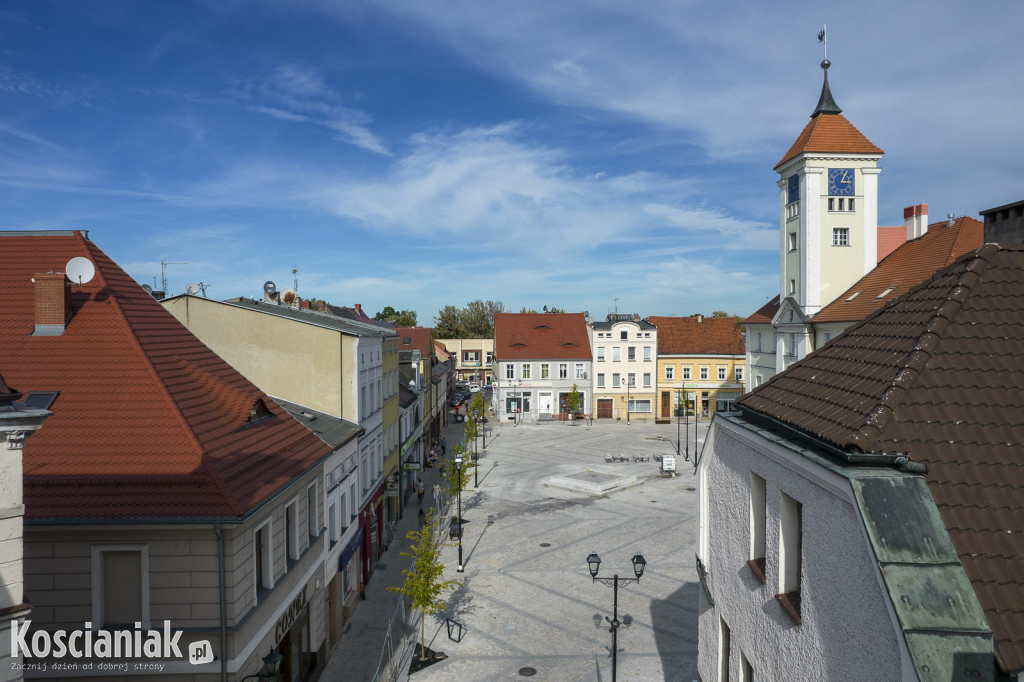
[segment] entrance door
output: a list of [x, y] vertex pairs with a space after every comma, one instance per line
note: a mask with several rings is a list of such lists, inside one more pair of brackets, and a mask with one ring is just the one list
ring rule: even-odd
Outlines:
[[661, 409], [662, 417], [666, 418], [671, 416], [671, 409], [670, 392], [662, 392]]
[[610, 398], [600, 398], [597, 402], [597, 418], [612, 418], [613, 414], [613, 407], [614, 401]]
[[540, 392], [538, 395], [538, 410], [540, 414], [552, 414], [552, 407], [553, 397], [551, 392]]

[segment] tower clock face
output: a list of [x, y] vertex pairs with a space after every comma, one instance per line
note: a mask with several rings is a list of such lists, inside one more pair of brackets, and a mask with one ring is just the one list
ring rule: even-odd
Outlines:
[[828, 194], [831, 196], [855, 196], [855, 173], [854, 169], [848, 168], [830, 168], [828, 174]]

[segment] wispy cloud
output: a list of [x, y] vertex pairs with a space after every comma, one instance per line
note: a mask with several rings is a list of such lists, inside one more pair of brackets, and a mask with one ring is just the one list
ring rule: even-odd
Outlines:
[[234, 90], [248, 99], [259, 101], [247, 107], [252, 111], [270, 116], [279, 120], [295, 123], [311, 123], [332, 131], [335, 139], [383, 156], [388, 156], [392, 153], [387, 146], [369, 127], [373, 119], [367, 112], [344, 105], [342, 96], [329, 85], [321, 68], [295, 61], [278, 65], [269, 71], [261, 82], [244, 84], [240, 89], [236, 82]]

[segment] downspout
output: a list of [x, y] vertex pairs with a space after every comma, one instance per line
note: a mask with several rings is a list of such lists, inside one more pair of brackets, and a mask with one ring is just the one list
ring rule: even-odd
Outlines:
[[217, 535], [218, 555], [219, 593], [220, 620], [221, 681], [227, 682], [227, 638], [226, 605], [224, 547], [224, 541], [219, 522], [214, 522], [213, 526]]

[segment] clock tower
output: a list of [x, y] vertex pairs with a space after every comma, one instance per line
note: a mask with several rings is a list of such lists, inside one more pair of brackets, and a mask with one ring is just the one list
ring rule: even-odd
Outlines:
[[[879, 168], [877, 164], [883, 152], [846, 119], [832, 97], [827, 76], [830, 63], [826, 58], [821, 64], [824, 80], [820, 98], [809, 122], [774, 170], [779, 173], [780, 241], [780, 321], [803, 322], [805, 327], [815, 314], [876, 266], [877, 258], [877, 195]], [[804, 333], [802, 353], [787, 348], [787, 354], [802, 357], [813, 348], [805, 347], [810, 340]]]

